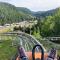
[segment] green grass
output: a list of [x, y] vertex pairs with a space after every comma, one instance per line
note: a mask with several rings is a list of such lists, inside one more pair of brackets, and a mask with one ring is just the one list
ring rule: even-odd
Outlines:
[[[2, 41], [1, 43], [0, 41], [0, 60], [11, 60], [12, 57], [15, 56], [15, 55], [17, 51], [16, 47], [12, 46], [12, 40], [13, 38], [16, 42], [18, 40], [18, 37], [10, 36], [0, 36], [0, 38], [2, 38], [1, 42]], [[56, 48], [56, 46], [51, 43], [47, 43], [49, 42], [46, 40], [40, 40], [39, 38], [40, 43], [42, 43], [44, 47], [48, 50], [49, 50], [53, 47], [55, 46]], [[60, 55], [60, 50], [58, 50], [58, 54]], [[15, 40], [16, 38], [17, 40]], [[59, 47], [57, 47], [57, 48], [58, 48]]]
[[10, 40], [6, 40], [1, 43], [0, 44], [0, 60], [11, 60], [12, 56], [14, 56], [16, 52], [16, 48], [12, 46], [11, 45], [12, 41]]
[[[43, 44], [43, 45], [48, 52], [51, 48], [55, 47], [53, 48], [55, 48], [59, 49], [59, 50], [57, 50], [58, 55], [60, 56], [60, 45], [59, 48], [56, 43], [56, 45], [52, 43], [50, 43], [46, 40], [42, 40], [44, 39], [40, 36], [38, 35], [40, 34], [34, 34], [36, 35], [32, 35], [42, 44]], [[38, 36], [38, 37], [37, 38], [37, 36]]]
[[47, 51], [51, 51], [49, 50], [54, 47], [55, 48], [59, 49], [59, 50], [57, 50], [58, 55], [60, 56], [60, 51], [60, 47], [59, 47], [53, 43], [51, 43], [46, 40], [39, 40], [41, 44], [42, 43], [46, 50], [47, 48]]

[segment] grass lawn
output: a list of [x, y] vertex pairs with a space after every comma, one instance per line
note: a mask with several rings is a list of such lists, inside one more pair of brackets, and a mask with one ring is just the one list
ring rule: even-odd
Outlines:
[[11, 60], [11, 58], [15, 55], [16, 51], [16, 47], [12, 47], [11, 44], [12, 41], [10, 40], [6, 40], [1, 43], [0, 44], [0, 60]]

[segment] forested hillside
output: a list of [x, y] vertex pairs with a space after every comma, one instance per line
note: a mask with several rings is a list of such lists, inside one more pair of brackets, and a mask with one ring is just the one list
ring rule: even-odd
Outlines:
[[[58, 37], [60, 37], [60, 8], [56, 8], [58, 9], [55, 9], [55, 11], [52, 15], [48, 14], [49, 15], [44, 18], [40, 19], [39, 18], [37, 25], [33, 26], [31, 29], [33, 35], [35, 35], [35, 37], [39, 37], [40, 39], [40, 36], [45, 37], [55, 37], [53, 36]], [[29, 32], [28, 31], [28, 33], [29, 33]]]
[[[3, 25], [7, 23], [21, 22], [20, 21], [28, 20], [29, 21], [29, 20], [35, 20], [37, 18], [38, 21], [38, 25], [36, 26], [37, 29], [39, 27], [38, 33], [40, 33], [42, 36], [59, 36], [60, 35], [60, 27], [59, 26], [60, 26], [60, 8], [54, 9], [53, 10], [49, 10], [49, 11], [40, 11], [40, 12], [34, 12], [29, 10], [29, 9], [23, 7], [15, 7], [15, 6], [8, 3], [2, 3], [2, 2], [0, 2], [0, 25]], [[35, 32], [36, 29], [34, 27], [33, 34], [35, 34], [34, 32]], [[40, 18], [42, 18], [40, 19]], [[40, 32], [39, 32], [40, 31]]]
[[42, 11], [34, 12], [33, 15], [40, 19], [43, 18], [45, 18], [47, 16], [54, 15], [54, 13], [55, 13], [57, 9], [52, 9], [54, 10]]
[[57, 8], [55, 13], [53, 14], [55, 15], [48, 16], [43, 19], [39, 21], [38, 20], [38, 25], [40, 30], [40, 34], [45, 37], [50, 36], [60, 36], [60, 8]]
[[33, 16], [30, 15], [25, 13], [22, 11], [19, 12], [16, 8], [16, 7], [10, 4], [6, 3], [4, 3], [0, 2], [0, 25], [4, 25], [6, 23], [10, 23], [17, 22], [25, 20], [32, 20]]
[[32, 10], [31, 12], [28, 8], [22, 7], [16, 7], [16, 9], [20, 12], [22, 12], [26, 14], [32, 14]]

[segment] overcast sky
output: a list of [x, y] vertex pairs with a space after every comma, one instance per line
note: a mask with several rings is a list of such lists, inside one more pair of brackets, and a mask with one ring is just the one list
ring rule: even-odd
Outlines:
[[60, 7], [60, 0], [0, 0], [2, 2], [7, 2], [12, 4], [18, 7], [24, 7], [28, 8], [33, 11], [44, 11], [57, 8], [58, 7]]

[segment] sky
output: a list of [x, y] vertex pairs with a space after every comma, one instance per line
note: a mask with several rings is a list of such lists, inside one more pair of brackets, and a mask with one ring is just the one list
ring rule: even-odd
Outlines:
[[7, 2], [16, 6], [17, 7], [25, 7], [33, 11], [45, 11], [57, 8], [58, 7], [60, 7], [60, 0], [0, 0], [0, 2]]

